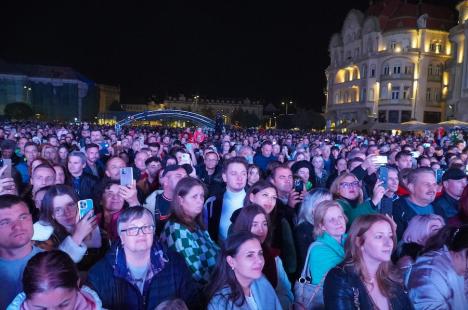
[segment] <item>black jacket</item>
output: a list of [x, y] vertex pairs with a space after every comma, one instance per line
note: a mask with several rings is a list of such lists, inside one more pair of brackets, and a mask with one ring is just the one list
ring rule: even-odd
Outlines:
[[93, 199], [96, 205], [97, 200], [96, 193], [97, 188], [96, 187], [99, 179], [93, 175], [88, 174], [83, 172], [81, 176], [78, 178], [71, 176], [68, 185], [72, 186], [80, 200], [85, 199]]
[[[410, 197], [402, 197], [394, 202], [393, 205], [392, 215], [394, 220], [397, 225], [397, 234], [398, 240], [401, 240], [403, 234], [407, 227], [409, 222], [413, 217], [417, 215], [415, 211], [408, 205], [407, 200]], [[443, 209], [438, 205], [432, 203], [434, 213], [441, 216], [445, 219], [446, 217]]]
[[[323, 289], [325, 309], [336, 310], [351, 310], [355, 309], [364, 310], [374, 310], [375, 308], [366, 288], [364, 284], [352, 266], [339, 265], [330, 270], [327, 275], [324, 282], [324, 289]], [[389, 301], [392, 309], [404, 310], [413, 309], [412, 305], [409, 298], [401, 285], [397, 283], [393, 282], [392, 291], [392, 296]]]
[[434, 201], [433, 205], [436, 206], [444, 211], [444, 215], [445, 215], [444, 219], [446, 220], [457, 215], [459, 211], [459, 201], [455, 199], [450, 196], [445, 192], [441, 196]]

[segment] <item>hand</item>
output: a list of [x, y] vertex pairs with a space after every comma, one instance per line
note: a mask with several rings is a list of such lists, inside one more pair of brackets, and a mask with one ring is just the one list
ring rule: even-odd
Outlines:
[[370, 174], [373, 172], [377, 171], [377, 166], [375, 163], [375, 155], [373, 154], [369, 154], [371, 155], [368, 155], [364, 162], [361, 165], [361, 167], [365, 170], [369, 172], [367, 173], [371, 172]]
[[373, 201], [374, 205], [378, 205], [386, 191], [382, 185], [383, 183], [383, 181], [378, 179], [374, 187], [373, 192], [372, 203]]
[[295, 208], [297, 204], [301, 202], [303, 198], [303, 195], [304, 194], [296, 192], [293, 188], [290, 193], [288, 199], [288, 203], [287, 203], [289, 207], [294, 208]]
[[75, 242], [76, 244], [81, 245], [86, 237], [91, 234], [93, 230], [97, 227], [97, 221], [93, 211], [90, 211], [89, 213], [85, 215], [82, 219], [78, 221], [75, 227], [75, 230], [72, 236], [72, 238]]
[[137, 195], [136, 181], [134, 180], [133, 179], [131, 186], [119, 186], [119, 194], [131, 207], [135, 206], [139, 206], [140, 204], [138, 200]]
[[[11, 178], [1, 178], [0, 181], [0, 195], [10, 194], [14, 195], [18, 195], [18, 194], [15, 182], [14, 182], [13, 178], [9, 177]], [[7, 165], [6, 165], [1, 168], [0, 169], [0, 176], [3, 174], [7, 167]]]

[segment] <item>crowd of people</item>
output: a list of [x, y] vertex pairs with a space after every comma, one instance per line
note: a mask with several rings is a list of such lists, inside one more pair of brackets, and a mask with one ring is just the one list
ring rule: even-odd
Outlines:
[[248, 309], [252, 310], [273, 309], [466, 309], [468, 304], [468, 196], [467, 177], [468, 149], [463, 131], [400, 135], [382, 132], [344, 134], [278, 130], [232, 129], [219, 133], [199, 128], [125, 127], [118, 133], [111, 127], [85, 123], [3, 122], [0, 126], [0, 309]]

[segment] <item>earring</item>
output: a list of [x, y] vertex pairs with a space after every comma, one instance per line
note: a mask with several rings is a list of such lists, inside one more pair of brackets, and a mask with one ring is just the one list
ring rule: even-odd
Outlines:
[[234, 266], [231, 266], [231, 268], [234, 272], [235, 269]]

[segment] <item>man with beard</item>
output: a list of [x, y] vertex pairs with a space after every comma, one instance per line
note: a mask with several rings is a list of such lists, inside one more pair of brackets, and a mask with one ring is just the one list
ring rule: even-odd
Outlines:
[[408, 197], [403, 197], [395, 201], [393, 208], [393, 218], [397, 226], [397, 236], [399, 240], [401, 239], [403, 234], [407, 227], [410, 220], [416, 215], [421, 215], [436, 214], [446, 218], [444, 211], [439, 205], [433, 204], [435, 198], [437, 187], [436, 179], [432, 168], [422, 167], [411, 171], [408, 177], [407, 186], [410, 193]]

